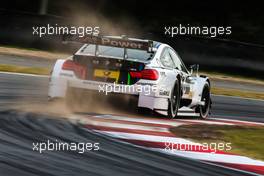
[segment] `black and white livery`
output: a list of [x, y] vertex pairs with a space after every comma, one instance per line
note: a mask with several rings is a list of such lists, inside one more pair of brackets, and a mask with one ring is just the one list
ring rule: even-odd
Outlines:
[[[190, 73], [175, 50], [167, 44], [153, 41], [130, 38], [123, 36], [119, 37], [107, 36], [109, 37], [87, 36], [89, 37], [77, 38], [71, 37], [64, 39], [67, 41], [84, 43], [82, 47], [70, 58], [57, 60], [51, 74], [49, 89], [49, 99], [60, 98], [66, 98], [68, 90], [81, 90], [94, 91], [100, 93], [107, 91], [108, 94], [130, 95], [137, 98], [137, 108], [146, 108], [167, 116], [173, 118], [184, 115], [196, 115], [203, 119], [208, 117], [211, 108], [210, 87], [210, 82], [207, 76], [198, 76], [198, 66], [192, 67]], [[192, 72], [197, 68], [197, 74]], [[118, 92], [116, 86], [120, 87]]]

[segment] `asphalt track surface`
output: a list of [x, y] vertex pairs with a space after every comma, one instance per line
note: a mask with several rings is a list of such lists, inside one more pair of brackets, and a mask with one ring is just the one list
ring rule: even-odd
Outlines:
[[[44, 103], [46, 102], [48, 77], [43, 77], [27, 76], [12, 74], [4, 74], [0, 73], [0, 133], [1, 137], [0, 148], [0, 175], [85, 175], [222, 175], [249, 175], [249, 173], [241, 172], [207, 164], [197, 161], [189, 159], [167, 155], [122, 143], [119, 142], [88, 130], [77, 124], [64, 119], [44, 114], [15, 111], [9, 110], [18, 105]], [[212, 117], [246, 120], [264, 122], [262, 114], [264, 113], [264, 102], [260, 101], [218, 96], [213, 96], [213, 106]], [[62, 151], [47, 151], [41, 154], [32, 150], [32, 143], [56, 139], [66, 142], [71, 142], [100, 143], [100, 151], [92, 151], [82, 154], [76, 152]]]
[[54, 60], [46, 59], [34, 58], [19, 56], [12, 55], [0, 54], [0, 63], [3, 64], [19, 66], [30, 67], [50, 68], [53, 66], [54, 62]]

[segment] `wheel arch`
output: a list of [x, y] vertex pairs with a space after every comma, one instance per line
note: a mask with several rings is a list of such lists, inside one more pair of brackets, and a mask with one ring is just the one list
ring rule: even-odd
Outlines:
[[195, 81], [196, 80], [194, 85], [193, 86], [193, 91], [194, 89], [192, 100], [191, 106], [197, 106], [201, 100], [202, 93], [204, 88], [205, 84], [208, 84], [210, 89], [211, 83], [208, 77], [204, 76], [205, 77], [201, 76], [199, 77], [195, 77]]
[[211, 83], [208, 77], [206, 78], [206, 82], [208, 82], [209, 86], [210, 89], [211, 87]]

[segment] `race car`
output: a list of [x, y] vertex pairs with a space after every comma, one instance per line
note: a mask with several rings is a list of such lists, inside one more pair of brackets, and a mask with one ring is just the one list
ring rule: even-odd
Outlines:
[[[107, 96], [110, 94], [117, 94], [121, 96], [130, 96], [137, 99], [137, 107], [140, 109], [147, 109], [171, 118], [184, 115], [193, 115], [205, 120], [209, 115], [211, 106], [210, 87], [210, 82], [208, 77], [198, 75], [198, 67], [196, 64], [197, 74], [193, 73], [194, 67], [189, 71], [186, 67], [178, 54], [173, 48], [166, 44], [150, 40], [137, 39], [124, 36], [99, 36], [73, 37], [72, 36], [64, 38], [65, 42], [78, 42], [84, 45], [68, 59], [61, 59], [57, 60], [51, 73], [48, 94], [50, 100], [58, 98], [66, 98], [70, 90], [75, 90], [75, 92], [90, 91]], [[86, 99], [90, 97], [82, 97]]]

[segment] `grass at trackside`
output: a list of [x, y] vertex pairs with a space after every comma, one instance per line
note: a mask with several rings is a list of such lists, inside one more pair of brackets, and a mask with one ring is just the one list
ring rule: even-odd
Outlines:
[[43, 59], [55, 60], [57, 59], [66, 58], [70, 56], [70, 54], [54, 52], [50, 51], [46, 51], [33, 48], [24, 48], [13, 46], [1, 46], [0, 44], [0, 54], [5, 55], [11, 55], [15, 56], [24, 57]]
[[12, 45], [0, 45], [0, 47], [9, 48], [19, 49], [23, 50], [36, 51], [44, 51], [36, 48], [24, 47], [23, 47]]
[[0, 64], [0, 71], [7, 72], [24, 73], [31, 74], [44, 75], [48, 75], [50, 72], [51, 71], [47, 68], [31, 67], [27, 67], [11, 65]]
[[263, 133], [264, 135], [264, 127], [254, 127], [244, 126], [222, 125], [208, 125], [202, 124], [200, 125], [186, 125], [173, 128], [171, 131], [179, 137], [187, 138], [196, 142], [203, 143], [231, 143], [231, 148], [228, 152], [261, 160], [264, 160], [264, 152], [263, 148], [264, 140]]
[[201, 75], [205, 75], [209, 77], [211, 79], [215, 80], [232, 81], [244, 83], [255, 84], [263, 85], [264, 87], [264, 80], [262, 79], [242, 76], [230, 74], [223, 73], [217, 72], [206, 71], [202, 71], [198, 73]]
[[264, 92], [259, 92], [247, 91], [235, 89], [224, 88], [212, 87], [211, 89], [211, 93], [214, 94], [219, 95], [234, 96], [246, 98], [260, 99], [264, 100]]

